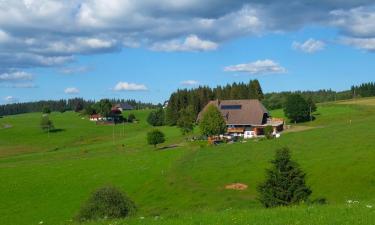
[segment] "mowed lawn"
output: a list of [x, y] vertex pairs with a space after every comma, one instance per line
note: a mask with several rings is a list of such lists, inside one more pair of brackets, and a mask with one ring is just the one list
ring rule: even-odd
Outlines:
[[[187, 142], [176, 127], [160, 127], [167, 135], [167, 142], [161, 146], [179, 145], [176, 147], [156, 150], [146, 144], [146, 132], [152, 129], [145, 121], [148, 111], [135, 111], [136, 116], [140, 119], [139, 123], [114, 126], [98, 126], [72, 112], [51, 114], [51, 118], [62, 131], [48, 135], [41, 132], [39, 126], [40, 114], [27, 114], [0, 118], [0, 128], [5, 124], [11, 124], [12, 128], [0, 129], [0, 224], [37, 224], [42, 221], [46, 224], [68, 224], [84, 201], [95, 188], [108, 184], [114, 185], [126, 192], [138, 205], [138, 213], [135, 218], [120, 222], [124, 224], [193, 224], [201, 221], [205, 224], [228, 224], [234, 219], [240, 224], [297, 224], [305, 219], [321, 216], [310, 224], [319, 224], [319, 218], [329, 224], [354, 224], [339, 221], [356, 221], [360, 224], [375, 223], [375, 136], [375, 107], [367, 105], [345, 104], [324, 104], [319, 107], [315, 121], [291, 127], [299, 132], [285, 132], [280, 139], [255, 141], [251, 139], [245, 143], [225, 144], [217, 146], [208, 146], [203, 142]], [[313, 191], [313, 198], [324, 197], [330, 202], [328, 206], [311, 208], [311, 214], [305, 206], [290, 209], [264, 210], [256, 200], [256, 187], [262, 180], [276, 149], [287, 145], [292, 151], [293, 158], [298, 161], [307, 174], [307, 181]], [[225, 185], [236, 182], [245, 183], [249, 188], [243, 191], [225, 190]], [[358, 200], [360, 206], [354, 209], [346, 204], [347, 200]], [[273, 116], [282, 117], [282, 110], [272, 112]], [[296, 129], [299, 127], [308, 127], [312, 129]], [[330, 215], [339, 215], [332, 220]], [[154, 218], [163, 218], [162, 222]], [[145, 217], [145, 221], [138, 218]]]

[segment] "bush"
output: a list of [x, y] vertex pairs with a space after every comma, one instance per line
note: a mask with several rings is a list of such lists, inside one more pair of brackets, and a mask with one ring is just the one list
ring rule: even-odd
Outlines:
[[155, 111], [150, 112], [150, 114], [148, 116], [147, 121], [150, 125], [155, 126], [163, 126], [165, 123], [165, 114], [163, 109], [161, 108]]
[[273, 137], [273, 127], [269, 125], [265, 127], [264, 130], [264, 134], [267, 139], [272, 139]]
[[134, 202], [125, 195], [125, 194], [114, 187], [110, 186], [106, 186], [98, 189], [92, 193], [91, 197], [87, 200], [81, 208], [76, 218], [79, 221], [93, 220], [102, 219], [106, 219], [123, 218], [131, 215], [135, 213], [136, 209]]
[[128, 115], [128, 117], [127, 121], [131, 123], [135, 121], [136, 119], [135, 115], [131, 113], [131, 114]]
[[156, 129], [147, 133], [147, 140], [148, 144], [153, 145], [156, 149], [157, 144], [164, 143], [165, 141], [165, 137], [164, 133], [163, 133], [159, 130]]
[[259, 201], [266, 207], [270, 207], [285, 206], [290, 205], [297, 204], [301, 202], [307, 201], [312, 192], [309, 188], [305, 183], [305, 173], [300, 169], [298, 164], [291, 160], [290, 153], [288, 148], [284, 148], [277, 150], [275, 159], [271, 161], [274, 167], [268, 170], [267, 169], [266, 181], [258, 186], [259, 197]]

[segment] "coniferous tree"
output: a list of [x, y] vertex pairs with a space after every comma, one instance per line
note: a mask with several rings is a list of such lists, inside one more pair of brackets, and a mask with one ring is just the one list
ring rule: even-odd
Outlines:
[[187, 134], [193, 131], [194, 127], [195, 119], [194, 110], [192, 106], [189, 106], [188, 108], [181, 110], [180, 115], [180, 116], [177, 122], [177, 126], [181, 129], [182, 134]]
[[300, 203], [306, 201], [308, 199], [312, 192], [306, 184], [305, 181], [306, 174], [302, 171], [297, 163], [291, 160], [290, 152], [288, 148], [284, 148], [277, 150], [275, 159], [271, 161], [272, 165], [272, 168], [267, 170], [266, 175], [266, 179], [263, 183], [258, 186], [259, 200], [265, 207], [270, 208], [268, 207], [286, 206]]

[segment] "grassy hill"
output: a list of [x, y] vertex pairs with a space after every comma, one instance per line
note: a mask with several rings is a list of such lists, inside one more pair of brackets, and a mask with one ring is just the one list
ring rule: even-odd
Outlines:
[[[166, 134], [167, 142], [163, 146], [178, 145], [178, 147], [156, 150], [145, 143], [146, 132], [152, 129], [145, 121], [148, 111], [135, 111], [136, 116], [140, 119], [139, 123], [114, 126], [98, 126], [73, 112], [53, 113], [50, 117], [61, 131], [48, 135], [40, 130], [39, 125], [41, 114], [27, 114], [0, 118], [0, 224], [37, 224], [42, 221], [46, 224], [69, 224], [82, 203], [94, 189], [106, 184], [113, 184], [126, 192], [136, 203], [139, 209], [138, 214], [129, 220], [117, 221], [121, 224], [200, 224], [231, 224], [235, 222], [239, 224], [304, 224], [308, 221], [312, 224], [370, 224], [375, 222], [375, 120], [375, 99], [366, 99], [359, 104], [355, 102], [346, 102], [323, 104], [319, 106], [315, 121], [294, 126], [283, 134], [280, 139], [256, 141], [250, 140], [245, 143], [225, 144], [217, 146], [208, 146], [204, 143], [187, 142], [176, 127], [161, 127]], [[264, 177], [264, 172], [273, 156], [276, 148], [287, 146], [292, 150], [293, 157], [308, 174], [307, 181], [313, 191], [313, 198], [324, 197], [330, 203], [326, 206], [305, 206], [267, 210], [262, 208], [256, 199], [256, 186]], [[225, 185], [236, 182], [248, 184], [248, 189], [242, 191], [226, 190]], [[283, 116], [282, 110], [270, 112], [277, 117]], [[355, 200], [360, 202], [355, 204], [348, 204], [347, 200]], [[108, 224], [107, 221], [92, 224]]]

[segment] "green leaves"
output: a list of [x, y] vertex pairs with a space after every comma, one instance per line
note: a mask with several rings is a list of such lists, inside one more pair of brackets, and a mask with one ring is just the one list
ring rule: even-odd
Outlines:
[[204, 113], [199, 125], [202, 133], [203, 135], [210, 136], [223, 134], [226, 132], [227, 128], [226, 123], [223, 117], [217, 107], [213, 105], [210, 105]]

